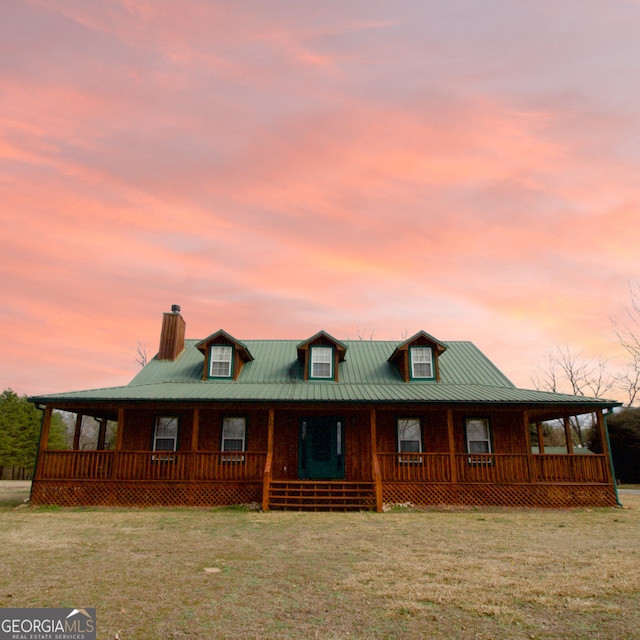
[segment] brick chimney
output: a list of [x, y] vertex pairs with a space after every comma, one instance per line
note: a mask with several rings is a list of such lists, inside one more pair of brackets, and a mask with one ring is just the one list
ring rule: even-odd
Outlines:
[[186, 324], [180, 313], [180, 305], [172, 305], [171, 312], [164, 312], [163, 319], [158, 356], [158, 360], [173, 361], [184, 351], [185, 331]]

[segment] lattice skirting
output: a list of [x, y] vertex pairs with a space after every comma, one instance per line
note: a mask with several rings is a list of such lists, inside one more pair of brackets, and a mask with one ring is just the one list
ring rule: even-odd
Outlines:
[[[262, 499], [262, 483], [258, 482], [174, 482], [138, 483], [132, 482], [38, 480], [33, 483], [31, 502], [35, 505], [55, 505], [68, 507], [85, 506], [111, 506], [134, 507], [167, 506], [190, 506], [205, 507], [252, 503], [260, 503]], [[557, 508], [580, 507], [607, 507], [616, 505], [615, 491], [613, 485], [516, 485], [444, 484], [399, 482], [383, 484], [383, 503], [408, 503], [427, 506], [451, 505], [456, 506], [500, 506]]]
[[40, 480], [33, 483], [31, 502], [35, 505], [55, 505], [68, 507], [83, 506], [111, 506], [134, 507], [169, 506], [195, 506], [200, 507], [219, 506], [262, 502], [262, 482], [253, 482], [159, 483]]
[[383, 483], [383, 502], [400, 504], [405, 503], [428, 506], [442, 506], [446, 505], [463, 506], [501, 506], [555, 508], [586, 507], [608, 507], [617, 505], [614, 487], [610, 485], [495, 485], [461, 484], [454, 485], [410, 483]]

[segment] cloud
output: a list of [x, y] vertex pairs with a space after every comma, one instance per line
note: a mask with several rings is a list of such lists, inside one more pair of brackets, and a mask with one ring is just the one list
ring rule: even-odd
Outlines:
[[638, 260], [632, 240], [639, 230], [637, 87], [629, 81], [631, 61], [637, 58], [638, 7], [625, 2], [576, 4], [488, 2], [481, 11], [475, 3], [324, 3], [274, 2], [266, 12], [263, 3], [83, 2], [40, 0], [8, 6], [0, 31], [0, 240], [3, 248], [0, 329], [12, 337], [0, 363], [0, 385], [36, 393], [125, 382], [134, 374], [131, 354], [139, 339], [155, 349], [162, 311], [180, 302], [192, 337], [202, 337], [221, 327], [239, 337], [307, 337], [322, 327], [339, 338], [369, 327], [379, 339], [394, 339], [423, 328], [442, 339], [473, 339], [521, 385], [539, 355], [555, 343], [575, 343], [597, 353], [611, 349], [609, 318], [624, 309], [628, 281], [637, 278]]

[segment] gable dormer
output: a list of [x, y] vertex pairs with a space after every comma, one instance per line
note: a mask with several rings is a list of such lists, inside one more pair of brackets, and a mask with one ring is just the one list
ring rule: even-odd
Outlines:
[[254, 360], [246, 345], [234, 338], [223, 330], [219, 330], [194, 346], [204, 354], [203, 380], [237, 380], [245, 363]]
[[297, 345], [298, 360], [302, 363], [304, 374], [304, 380], [339, 381], [339, 370], [338, 366], [345, 358], [347, 347], [342, 343], [324, 331], [320, 331], [309, 339]]
[[401, 376], [405, 382], [416, 381], [440, 381], [438, 359], [446, 349], [444, 345], [426, 332], [420, 331], [406, 341], [398, 345], [388, 360], [397, 366]]

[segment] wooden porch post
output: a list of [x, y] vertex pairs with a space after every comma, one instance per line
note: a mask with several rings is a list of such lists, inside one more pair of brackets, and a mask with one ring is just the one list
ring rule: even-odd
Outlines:
[[377, 455], [377, 418], [375, 409], [370, 409], [370, 430], [371, 440], [372, 462], [372, 472], [375, 488], [375, 494], [376, 510], [378, 513], [382, 512], [383, 508], [382, 482], [378, 456]]
[[573, 454], [572, 436], [571, 433], [570, 417], [566, 416], [565, 415], [564, 420], [565, 439], [566, 443], [567, 454]]
[[191, 436], [190, 453], [189, 458], [190, 462], [188, 474], [188, 479], [193, 480], [196, 476], [197, 453], [199, 446], [199, 416], [200, 414], [198, 406], [193, 409], [192, 430]]
[[523, 413], [523, 417], [525, 433], [525, 438], [527, 453], [527, 464], [529, 480], [530, 483], [537, 481], [536, 474], [534, 468], [535, 460], [533, 459], [533, 455], [531, 445], [530, 423], [529, 416], [529, 412], [525, 410]]
[[[122, 447], [125, 416], [123, 407], [119, 407], [118, 409], [116, 430], [115, 434], [111, 475], [111, 479], [114, 480], [118, 478], [120, 465], [120, 454]], [[112, 501], [115, 500], [116, 489], [112, 482], [110, 489]]]
[[540, 422], [536, 422], [536, 426], [538, 438], [538, 442], [539, 452], [540, 454], [544, 454], [544, 437], [543, 424]]
[[121, 407], [118, 409], [117, 424], [114, 443], [114, 452], [120, 452], [122, 448], [123, 435], [124, 425], [124, 408]]
[[77, 413], [76, 418], [73, 443], [73, 450], [78, 451], [80, 448], [80, 440], [82, 428], [83, 417], [84, 417], [82, 413]]
[[262, 511], [269, 511], [269, 501], [270, 487], [272, 476], [272, 465], [274, 441], [274, 409], [270, 406], [268, 413], [268, 421], [267, 456], [264, 473], [263, 481]]
[[36, 466], [34, 472], [34, 480], [40, 480], [42, 477], [42, 473], [44, 462], [44, 453], [47, 449], [52, 415], [52, 408], [50, 405], [46, 405], [44, 410], [41, 429], [36, 462]]
[[452, 484], [457, 484], [457, 473], [454, 429], [453, 415], [453, 411], [450, 407], [447, 411], [447, 426], [449, 450], [450, 466], [450, 480]]
[[602, 409], [598, 409], [596, 413], [596, 417], [598, 428], [598, 432], [600, 441], [601, 449], [605, 457], [605, 471], [607, 482], [610, 483], [617, 484], [613, 475], [612, 461], [606, 430], [606, 426]]
[[97, 445], [97, 450], [104, 450], [105, 446], [106, 429], [107, 421], [106, 419], [99, 419], [99, 429]]

